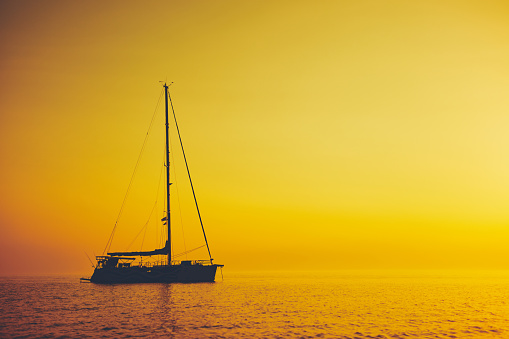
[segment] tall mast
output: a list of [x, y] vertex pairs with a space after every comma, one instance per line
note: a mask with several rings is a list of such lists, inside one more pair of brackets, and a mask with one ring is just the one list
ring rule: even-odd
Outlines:
[[166, 217], [167, 221], [167, 241], [165, 246], [168, 251], [168, 265], [171, 265], [171, 230], [170, 207], [170, 169], [169, 152], [170, 154], [169, 145], [169, 129], [168, 106], [168, 87], [166, 83], [164, 84], [165, 94], [165, 109], [166, 131], [166, 189], [167, 205], [166, 207], [167, 213]]

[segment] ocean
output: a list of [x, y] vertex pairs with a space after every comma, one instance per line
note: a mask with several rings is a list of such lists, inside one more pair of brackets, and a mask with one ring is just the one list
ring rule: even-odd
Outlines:
[[509, 338], [509, 272], [466, 272], [462, 273], [432, 272], [265, 272], [225, 272], [223, 281], [219, 271], [215, 283], [104, 285], [80, 282], [77, 276], [0, 277], [0, 338], [282, 338]]

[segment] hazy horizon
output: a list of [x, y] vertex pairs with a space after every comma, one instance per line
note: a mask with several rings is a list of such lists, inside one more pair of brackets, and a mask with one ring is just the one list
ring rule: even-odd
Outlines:
[[[172, 82], [171, 93], [213, 258], [227, 270], [378, 269], [440, 269], [509, 270], [507, 243], [509, 236], [509, 62], [509, 4], [499, 1], [362, 1], [191, 2], [171, 1], [133, 2], [1, 1], [0, 6], [0, 188], [0, 275], [92, 271], [87, 257], [102, 254], [116, 219], [161, 91], [160, 81]], [[157, 113], [143, 160], [111, 249], [124, 251], [146, 223], [150, 224], [142, 248], [156, 248], [162, 239], [157, 227], [164, 207], [157, 195], [162, 158], [163, 116]], [[181, 206], [172, 210], [176, 253], [204, 244], [179, 156], [175, 151], [175, 172]], [[181, 219], [185, 225], [186, 247], [181, 244]], [[203, 247], [195, 253], [198, 259], [208, 259]], [[140, 237], [131, 248], [141, 248]], [[157, 199], [155, 214], [148, 218]], [[179, 145], [173, 130], [173, 146]]]

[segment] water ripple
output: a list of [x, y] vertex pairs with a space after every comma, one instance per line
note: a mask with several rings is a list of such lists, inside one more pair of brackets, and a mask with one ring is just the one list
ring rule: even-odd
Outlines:
[[145, 338], [347, 338], [509, 338], [509, 276], [503, 277], [381, 276], [335, 273], [241, 273], [228, 275], [224, 282], [201, 284], [141, 284], [106, 286], [90, 284], [80, 284], [76, 277], [0, 278], [0, 338], [115, 338], [122, 337]]

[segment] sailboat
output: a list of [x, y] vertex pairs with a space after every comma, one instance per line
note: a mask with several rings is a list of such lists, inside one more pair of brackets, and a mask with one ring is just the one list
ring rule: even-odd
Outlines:
[[[167, 237], [164, 247], [148, 251], [122, 252], [109, 252], [105, 255], [97, 256], [92, 277], [82, 279], [93, 283], [106, 284], [131, 283], [171, 283], [178, 282], [185, 283], [214, 282], [217, 268], [225, 266], [213, 262], [198, 206], [195, 193], [190, 174], [175, 114], [168, 89], [168, 85], [164, 82], [165, 106], [166, 146], [165, 150], [166, 184], [166, 207], [165, 216], [162, 220], [167, 226]], [[169, 126], [168, 101], [170, 102], [186, 168], [198, 215], [209, 257], [207, 260], [173, 260], [172, 253], [170, 207], [170, 187]], [[137, 264], [136, 258], [152, 257], [150, 256], [164, 256], [164, 260], [153, 262], [140, 260]], [[112, 234], [109, 243], [112, 239]]]

